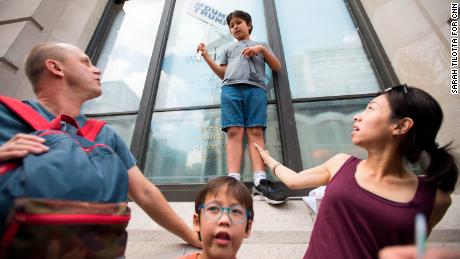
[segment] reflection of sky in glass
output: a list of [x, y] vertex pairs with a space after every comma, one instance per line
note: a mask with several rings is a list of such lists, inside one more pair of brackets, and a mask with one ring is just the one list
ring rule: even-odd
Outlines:
[[344, 2], [340, 0], [321, 1], [307, 0], [292, 0], [288, 1], [276, 0], [276, 7], [290, 84], [293, 98], [349, 94], [370, 92], [378, 89], [378, 85], [367, 57], [363, 49], [361, 41]]
[[[152, 53], [164, 4], [164, 0], [131, 0], [124, 3], [123, 10], [115, 17], [114, 25], [102, 50], [99, 58], [96, 64], [103, 72], [102, 80], [103, 90], [103, 95], [87, 105], [86, 110], [92, 112], [107, 112], [133, 110], [137, 110], [144, 86], [148, 68]], [[125, 102], [125, 104], [121, 103], [126, 96], [131, 96]]]
[[[146, 176], [158, 183], [190, 182], [205, 181], [208, 177], [226, 174], [226, 136], [220, 127], [220, 109], [197, 110], [164, 112], [157, 112], [153, 114], [145, 172]], [[275, 105], [269, 105], [267, 111], [267, 128], [265, 132], [268, 142], [266, 147], [276, 159], [281, 160], [281, 145], [279, 139], [279, 132]], [[243, 164], [243, 175], [245, 181], [250, 181], [252, 177], [251, 165], [246, 146]]]
[[[226, 40], [222, 34], [229, 34], [228, 27], [226, 31], [220, 31], [187, 13], [193, 11], [193, 7], [196, 1], [190, 1], [178, 0], [176, 5], [163, 64], [156, 104], [156, 108], [184, 107], [188, 106], [217, 104], [220, 103], [220, 87], [221, 81], [211, 70], [204, 60], [196, 61], [196, 51], [197, 45], [201, 42], [208, 44], [220, 39], [224, 43], [217, 48], [209, 50], [210, 54], [216, 56], [218, 63], [223, 49], [234, 41], [232, 35]], [[262, 2], [255, 0], [238, 0], [234, 1], [222, 0], [215, 0], [211, 1], [198, 1], [210, 6], [223, 13], [227, 14], [237, 9], [243, 10], [250, 13], [254, 26], [251, 36], [252, 40], [267, 42], [267, 36]]]

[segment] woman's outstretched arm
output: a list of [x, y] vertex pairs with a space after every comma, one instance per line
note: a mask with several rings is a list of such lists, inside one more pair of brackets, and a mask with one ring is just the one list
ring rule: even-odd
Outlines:
[[298, 189], [315, 187], [328, 184], [331, 179], [343, 164], [350, 156], [346, 154], [337, 154], [324, 163], [312, 168], [304, 170], [298, 173], [284, 166], [269, 155], [268, 151], [261, 148], [259, 145], [255, 144], [255, 146], [265, 163], [270, 169], [275, 176], [291, 189]]

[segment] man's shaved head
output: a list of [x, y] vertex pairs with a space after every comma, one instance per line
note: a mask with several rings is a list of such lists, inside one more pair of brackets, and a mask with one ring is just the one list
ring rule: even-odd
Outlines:
[[66, 52], [65, 50], [77, 48], [74, 46], [69, 44], [61, 43], [57, 43], [51, 42], [49, 43], [45, 43], [35, 46], [30, 52], [26, 59], [24, 67], [27, 76], [32, 85], [35, 92], [36, 92], [36, 85], [40, 77], [44, 70], [44, 65], [46, 60], [51, 59], [56, 60], [61, 62], [65, 59]]

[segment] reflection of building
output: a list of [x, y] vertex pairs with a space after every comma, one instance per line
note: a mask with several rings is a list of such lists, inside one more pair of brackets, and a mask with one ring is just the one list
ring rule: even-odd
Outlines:
[[213, 113], [207, 112], [205, 114], [203, 126], [214, 130], [207, 132], [203, 132], [203, 135], [218, 136], [214, 141], [211, 137], [206, 143], [206, 148], [202, 151], [204, 164], [203, 173], [205, 177], [204, 182], [206, 182], [207, 176], [220, 175], [225, 175], [227, 170], [226, 169], [226, 158], [225, 156], [226, 152], [225, 145], [226, 141], [224, 133], [220, 129], [220, 117], [218, 113]]
[[167, 139], [163, 139], [157, 136], [154, 136], [151, 141], [153, 145], [149, 145], [148, 153], [150, 154], [150, 158], [146, 164], [145, 171], [146, 176], [154, 181], [159, 183], [166, 182], [170, 183], [177, 181], [177, 183], [183, 182], [184, 174], [186, 171], [186, 162], [187, 152], [171, 148], [167, 143]]
[[83, 113], [100, 113], [109, 111], [111, 112], [126, 111], [130, 111], [137, 110], [139, 105], [140, 99], [131, 89], [124, 81], [110, 81], [106, 82], [102, 82], [103, 95], [97, 98], [92, 100], [85, 103], [82, 110]]
[[352, 93], [361, 93], [371, 85], [377, 85], [375, 78], [363, 49], [360, 45], [359, 47], [348, 47], [332, 48], [313, 50], [297, 55], [294, 61], [294, 68], [299, 68], [293, 71], [295, 84], [306, 86], [304, 89], [298, 89], [297, 95], [302, 96], [309, 96], [313, 94], [328, 95], [332, 95], [343, 92]]
[[128, 116], [106, 117], [102, 118], [103, 120], [107, 122], [107, 124], [111, 125], [127, 144], [127, 146], [130, 146], [132, 137], [132, 133], [134, 129], [136, 118], [135, 116], [128, 115]]
[[352, 145], [350, 135], [352, 128], [353, 116], [363, 108], [358, 104], [356, 105], [351, 105], [345, 109], [340, 109], [340, 105], [332, 106], [330, 111], [325, 111], [316, 107], [303, 107], [296, 112], [296, 120], [299, 130], [299, 142], [302, 152], [302, 159], [304, 164], [308, 164], [314, 166], [324, 162], [335, 154], [346, 152], [365, 159], [365, 154], [356, 147]]

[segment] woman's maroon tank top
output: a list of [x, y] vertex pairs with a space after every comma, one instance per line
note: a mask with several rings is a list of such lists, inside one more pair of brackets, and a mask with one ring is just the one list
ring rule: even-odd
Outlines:
[[414, 227], [415, 217], [418, 212], [424, 213], [428, 220], [433, 207], [436, 191], [436, 187], [426, 181], [423, 177], [419, 177], [418, 187], [415, 195], [411, 201], [406, 203], [395, 202], [376, 195], [360, 187], [356, 181], [355, 174], [358, 165], [361, 160], [355, 157], [350, 157], [342, 166], [331, 180], [326, 189], [312, 233], [307, 251], [304, 257], [309, 259], [314, 258], [328, 259], [347, 258], [377, 258], [379, 250], [385, 246], [407, 244], [414, 243]]

